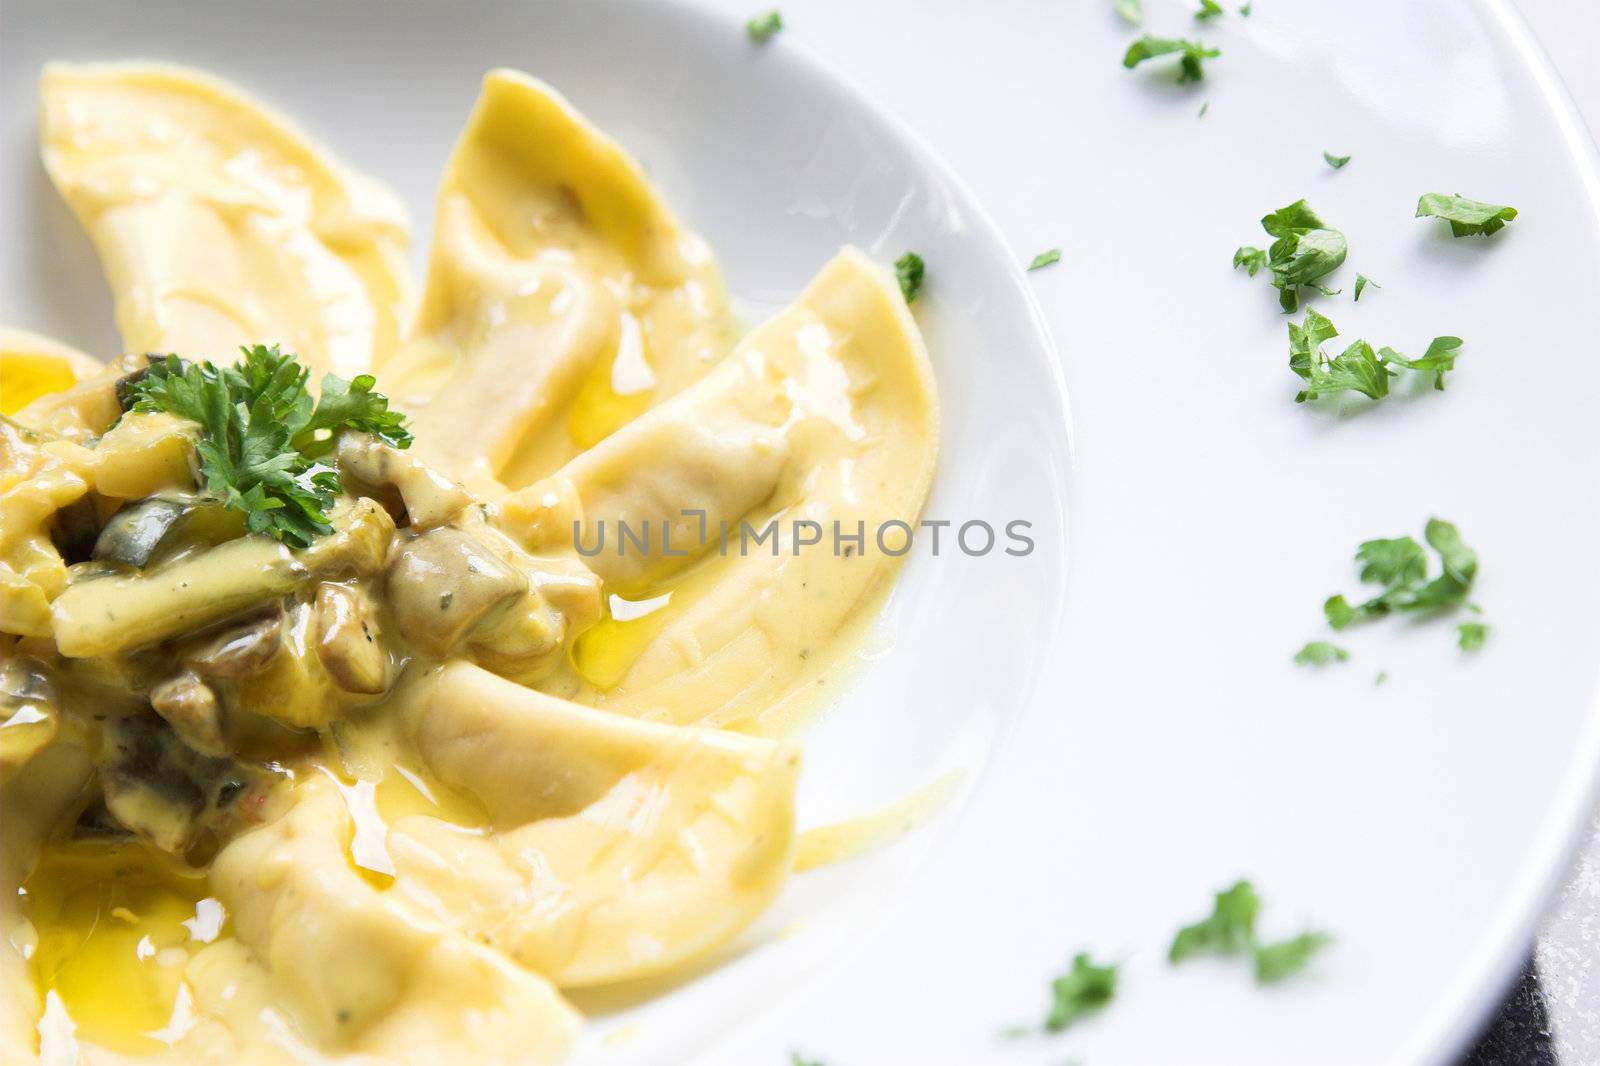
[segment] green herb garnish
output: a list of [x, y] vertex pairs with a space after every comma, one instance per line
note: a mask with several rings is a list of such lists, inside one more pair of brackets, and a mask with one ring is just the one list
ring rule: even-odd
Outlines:
[[366, 432], [394, 447], [407, 448], [412, 439], [402, 414], [389, 410], [387, 397], [372, 391], [376, 380], [368, 374], [349, 382], [330, 373], [323, 377], [320, 399], [314, 400], [306, 386], [309, 372], [277, 345], [242, 348], [244, 357], [236, 366], [220, 368], [209, 362], [186, 364], [173, 355], [152, 364], [127, 387], [127, 404], [133, 410], [166, 412], [199, 424], [197, 449], [209, 492], [217, 494], [228, 508], [244, 513], [250, 532], [264, 532], [296, 548], [307, 547], [314, 536], [333, 531], [325, 511], [336, 499], [341, 485], [335, 467], [321, 460], [333, 449], [332, 431], [346, 427]]
[[1325, 161], [1329, 166], [1335, 169], [1342, 169], [1350, 160], [1352, 156], [1348, 154], [1341, 156], [1337, 156], [1325, 150], [1322, 154]]
[[746, 31], [751, 40], [757, 43], [765, 43], [785, 28], [782, 13], [775, 9], [752, 17], [746, 22]]
[[1053, 980], [1051, 985], [1052, 1003], [1044, 1023], [1044, 1029], [1049, 1032], [1059, 1032], [1084, 1016], [1105, 1006], [1114, 997], [1117, 973], [1116, 965], [1099, 966], [1092, 963], [1088, 954], [1079, 952], [1074, 958], [1070, 969]]
[[1235, 269], [1243, 267], [1252, 279], [1263, 268], [1267, 266], [1268, 256], [1266, 252], [1253, 246], [1240, 246], [1234, 254], [1233, 265]]
[[1053, 248], [1042, 252], [1034, 256], [1027, 268], [1028, 271], [1034, 271], [1054, 264], [1060, 261], [1062, 254], [1061, 249]]
[[1254, 953], [1254, 973], [1257, 983], [1264, 984], [1274, 983], [1295, 975], [1305, 968], [1313, 955], [1332, 941], [1327, 934], [1316, 931], [1308, 931], [1283, 941], [1257, 947]]
[[1326, 641], [1311, 641], [1306, 644], [1294, 655], [1293, 662], [1302, 665], [1324, 665], [1334, 662], [1345, 662], [1350, 658], [1348, 650]]
[[1137, 26], [1141, 24], [1143, 18], [1142, 5], [1142, 0], [1114, 0], [1114, 8], [1118, 16], [1131, 26]]
[[1358, 302], [1362, 293], [1366, 287], [1370, 285], [1375, 288], [1383, 287], [1372, 281], [1364, 275], [1358, 272], [1356, 276], [1354, 287], [1354, 301]]
[[1398, 611], [1446, 609], [1465, 606], [1479, 565], [1475, 552], [1463, 542], [1455, 525], [1438, 518], [1429, 518], [1424, 539], [1439, 557], [1442, 571], [1437, 577], [1429, 578], [1429, 558], [1421, 545], [1409, 536], [1363, 541], [1354, 557], [1361, 565], [1360, 580], [1384, 586], [1382, 592], [1354, 606], [1342, 595], [1330, 596], [1324, 604], [1324, 616], [1335, 631]]
[[1492, 235], [1518, 216], [1517, 210], [1512, 207], [1481, 202], [1458, 196], [1431, 193], [1421, 196], [1414, 217], [1434, 217], [1449, 221], [1453, 237], [1478, 236]]
[[921, 290], [924, 278], [925, 266], [923, 259], [915, 252], [907, 251], [894, 264], [896, 277], [904, 298], [907, 304], [914, 302]]
[[1124, 67], [1130, 69], [1149, 59], [1172, 54], [1179, 54], [1179, 82], [1198, 82], [1203, 79], [1203, 60], [1218, 57], [1220, 50], [1208, 48], [1201, 42], [1193, 42], [1181, 39], [1162, 38], [1147, 34], [1131, 44], [1123, 58]]
[[1262, 217], [1261, 224], [1266, 232], [1275, 239], [1262, 261], [1258, 249], [1246, 245], [1235, 252], [1234, 267], [1245, 266], [1252, 277], [1264, 265], [1270, 269], [1272, 284], [1280, 290], [1280, 305], [1287, 313], [1297, 310], [1300, 302], [1299, 289], [1304, 286], [1314, 286], [1326, 296], [1335, 293], [1319, 282], [1344, 262], [1347, 252], [1347, 241], [1342, 233], [1325, 225], [1304, 199]]
[[1236, 956], [1248, 953], [1253, 957], [1256, 980], [1260, 983], [1270, 983], [1287, 977], [1303, 968], [1313, 953], [1329, 942], [1329, 936], [1319, 932], [1308, 932], [1286, 941], [1261, 946], [1256, 939], [1256, 921], [1260, 908], [1260, 898], [1249, 881], [1242, 880], [1215, 896], [1212, 914], [1205, 919], [1179, 930], [1169, 950], [1169, 963], [1174, 964], [1196, 955], [1205, 954]]
[[1199, 21], [1203, 21], [1215, 18], [1224, 13], [1221, 5], [1214, 0], [1200, 0], [1201, 7], [1195, 13], [1194, 18]]
[[1197, 954], [1237, 954], [1247, 950], [1253, 942], [1255, 923], [1260, 904], [1259, 898], [1250, 882], [1242, 879], [1229, 888], [1215, 895], [1212, 913], [1205, 919], [1180, 929], [1168, 950], [1169, 963], [1175, 964]]
[[1463, 340], [1452, 336], [1435, 337], [1422, 356], [1412, 359], [1387, 346], [1375, 351], [1365, 340], [1357, 340], [1338, 355], [1330, 358], [1321, 349], [1322, 343], [1338, 335], [1338, 331], [1327, 317], [1308, 307], [1303, 323], [1288, 325], [1291, 370], [1305, 381], [1305, 386], [1296, 396], [1296, 402], [1305, 402], [1326, 394], [1348, 391], [1358, 392], [1375, 401], [1389, 395], [1389, 380], [1398, 375], [1394, 367], [1433, 374], [1435, 389], [1443, 390], [1445, 373], [1453, 371]]
[[1458, 625], [1458, 647], [1465, 652], [1475, 652], [1483, 647], [1492, 627], [1484, 623], [1478, 622], [1463, 622]]

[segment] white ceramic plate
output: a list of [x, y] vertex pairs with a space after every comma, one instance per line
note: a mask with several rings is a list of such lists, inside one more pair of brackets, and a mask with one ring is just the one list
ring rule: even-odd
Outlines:
[[[1600, 284], [1594, 153], [1538, 51], [1501, 1], [1269, 0], [1197, 28], [1188, 2], [1146, 0], [1151, 31], [1204, 36], [1224, 51], [1195, 88], [1118, 63], [1131, 33], [1100, 0], [814, 0], [784, 4], [790, 29], [764, 49], [744, 39], [745, 0], [714, 0], [722, 14], [662, 3], [350, 1], [261, 4], [8, 0], [0, 33], [0, 318], [102, 351], [116, 344], [94, 257], [34, 161], [33, 81], [44, 58], [152, 57], [194, 63], [236, 79], [295, 116], [358, 166], [390, 180], [413, 208], [420, 267], [436, 175], [486, 67], [516, 64], [552, 82], [634, 151], [721, 255], [732, 287], [754, 314], [782, 303], [844, 241], [888, 260], [913, 247], [929, 261], [929, 285], [918, 308], [939, 372], [947, 420], [933, 518], [1031, 521], [1038, 549], [1024, 559], [918, 551], [855, 684], [810, 736], [801, 818], [811, 825], [882, 802], [954, 768], [966, 775], [953, 807], [892, 850], [795, 880], [776, 911], [717, 966], [672, 988], [582, 1001], [598, 1016], [584, 1062], [778, 1065], [796, 1047], [835, 1066], [1000, 1063], [1443, 1063], [1470, 1038], [1521, 958], [1590, 803], [1600, 745], [1594, 649], [1600, 630], [1600, 514], [1589, 488], [1600, 439], [1589, 405], [1600, 384], [1587, 311]], [[1345, 295], [1317, 303], [1346, 333], [1415, 352], [1437, 333], [1468, 340], [1449, 390], [1321, 411], [1297, 407], [1273, 290], [1228, 269], [1234, 246], [1262, 242], [1258, 217], [1303, 195], [1351, 239]], [[1477, 596], [1496, 630], [1481, 655], [1462, 658], [1449, 625], [1388, 622], [1348, 636], [1353, 662], [1318, 673], [1290, 665], [1290, 654], [1320, 631], [1320, 600], [1356, 585], [1348, 555], [1362, 538], [1417, 533], [1430, 513], [1454, 519], [1484, 559]], [[1304, 980], [1261, 991], [1239, 964], [1164, 965], [1167, 938], [1239, 874], [1263, 890], [1270, 936], [1315, 924], [1338, 937]], [[1115, 1007], [1058, 1038], [1000, 1039], [999, 1029], [1043, 1015], [1046, 981], [1080, 947], [1124, 962]], [[1515, 203], [1522, 217], [1492, 241], [1456, 241], [1410, 212], [1427, 190]], [[1018, 264], [1057, 244], [1064, 262], [1027, 277]], [[1356, 269], [1384, 286], [1349, 303]], [[1338, 173], [1321, 162], [1323, 148], [1355, 157]], [[952, 162], [962, 186], [911, 129]]]

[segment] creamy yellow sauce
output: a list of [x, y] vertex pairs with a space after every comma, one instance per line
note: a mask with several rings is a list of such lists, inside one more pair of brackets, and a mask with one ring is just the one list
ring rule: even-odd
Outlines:
[[[127, 353], [107, 366], [39, 336], [0, 329], [0, 932], [0, 1062], [561, 1062], [582, 1021], [569, 999], [701, 964], [772, 904], [792, 872], [856, 855], [912, 825], [949, 791], [937, 786], [863, 820], [796, 833], [797, 725], [849, 663], [900, 565], [895, 536], [879, 544], [877, 527], [918, 519], [937, 457], [938, 403], [925, 349], [891, 274], [852, 248], [834, 257], [790, 308], [738, 339], [715, 258], [673, 214], [632, 158], [549, 87], [517, 71], [491, 71], [443, 172], [427, 276], [414, 306], [404, 264], [407, 224], [394, 196], [237, 88], [177, 67], [123, 64], [47, 67], [39, 88], [43, 165], [99, 249]], [[124, 413], [119, 388], [154, 351], [227, 363], [236, 346], [260, 342], [296, 351], [314, 375], [372, 373], [417, 434], [409, 452], [345, 430], [329, 455], [344, 480], [329, 532], [300, 550], [246, 530], [198, 481], [197, 426], [164, 413]], [[866, 534], [844, 551], [829, 542], [834, 524]], [[648, 537], [617, 552], [622, 526]]]

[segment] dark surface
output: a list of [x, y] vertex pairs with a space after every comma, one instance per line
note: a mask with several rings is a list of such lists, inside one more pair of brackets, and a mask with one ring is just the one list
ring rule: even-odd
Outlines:
[[1474, 1047], [1460, 1061], [1459, 1066], [1559, 1066], [1551, 1038], [1545, 1001], [1534, 961], [1530, 958], [1507, 998]]

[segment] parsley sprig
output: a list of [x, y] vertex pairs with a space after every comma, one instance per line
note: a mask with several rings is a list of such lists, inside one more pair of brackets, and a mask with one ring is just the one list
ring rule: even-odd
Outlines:
[[230, 509], [244, 513], [249, 531], [266, 533], [295, 548], [307, 547], [315, 536], [333, 531], [325, 510], [337, 499], [340, 484], [336, 468], [324, 458], [333, 450], [333, 431], [345, 427], [361, 430], [394, 447], [405, 448], [413, 441], [402, 414], [389, 410], [387, 397], [373, 391], [376, 379], [366, 374], [349, 381], [327, 373], [316, 400], [307, 388], [308, 371], [277, 345], [242, 348], [243, 359], [233, 367], [219, 367], [210, 362], [186, 363], [173, 354], [153, 363], [127, 386], [126, 401], [131, 410], [165, 412], [194, 422], [201, 428], [197, 448], [207, 486]]

